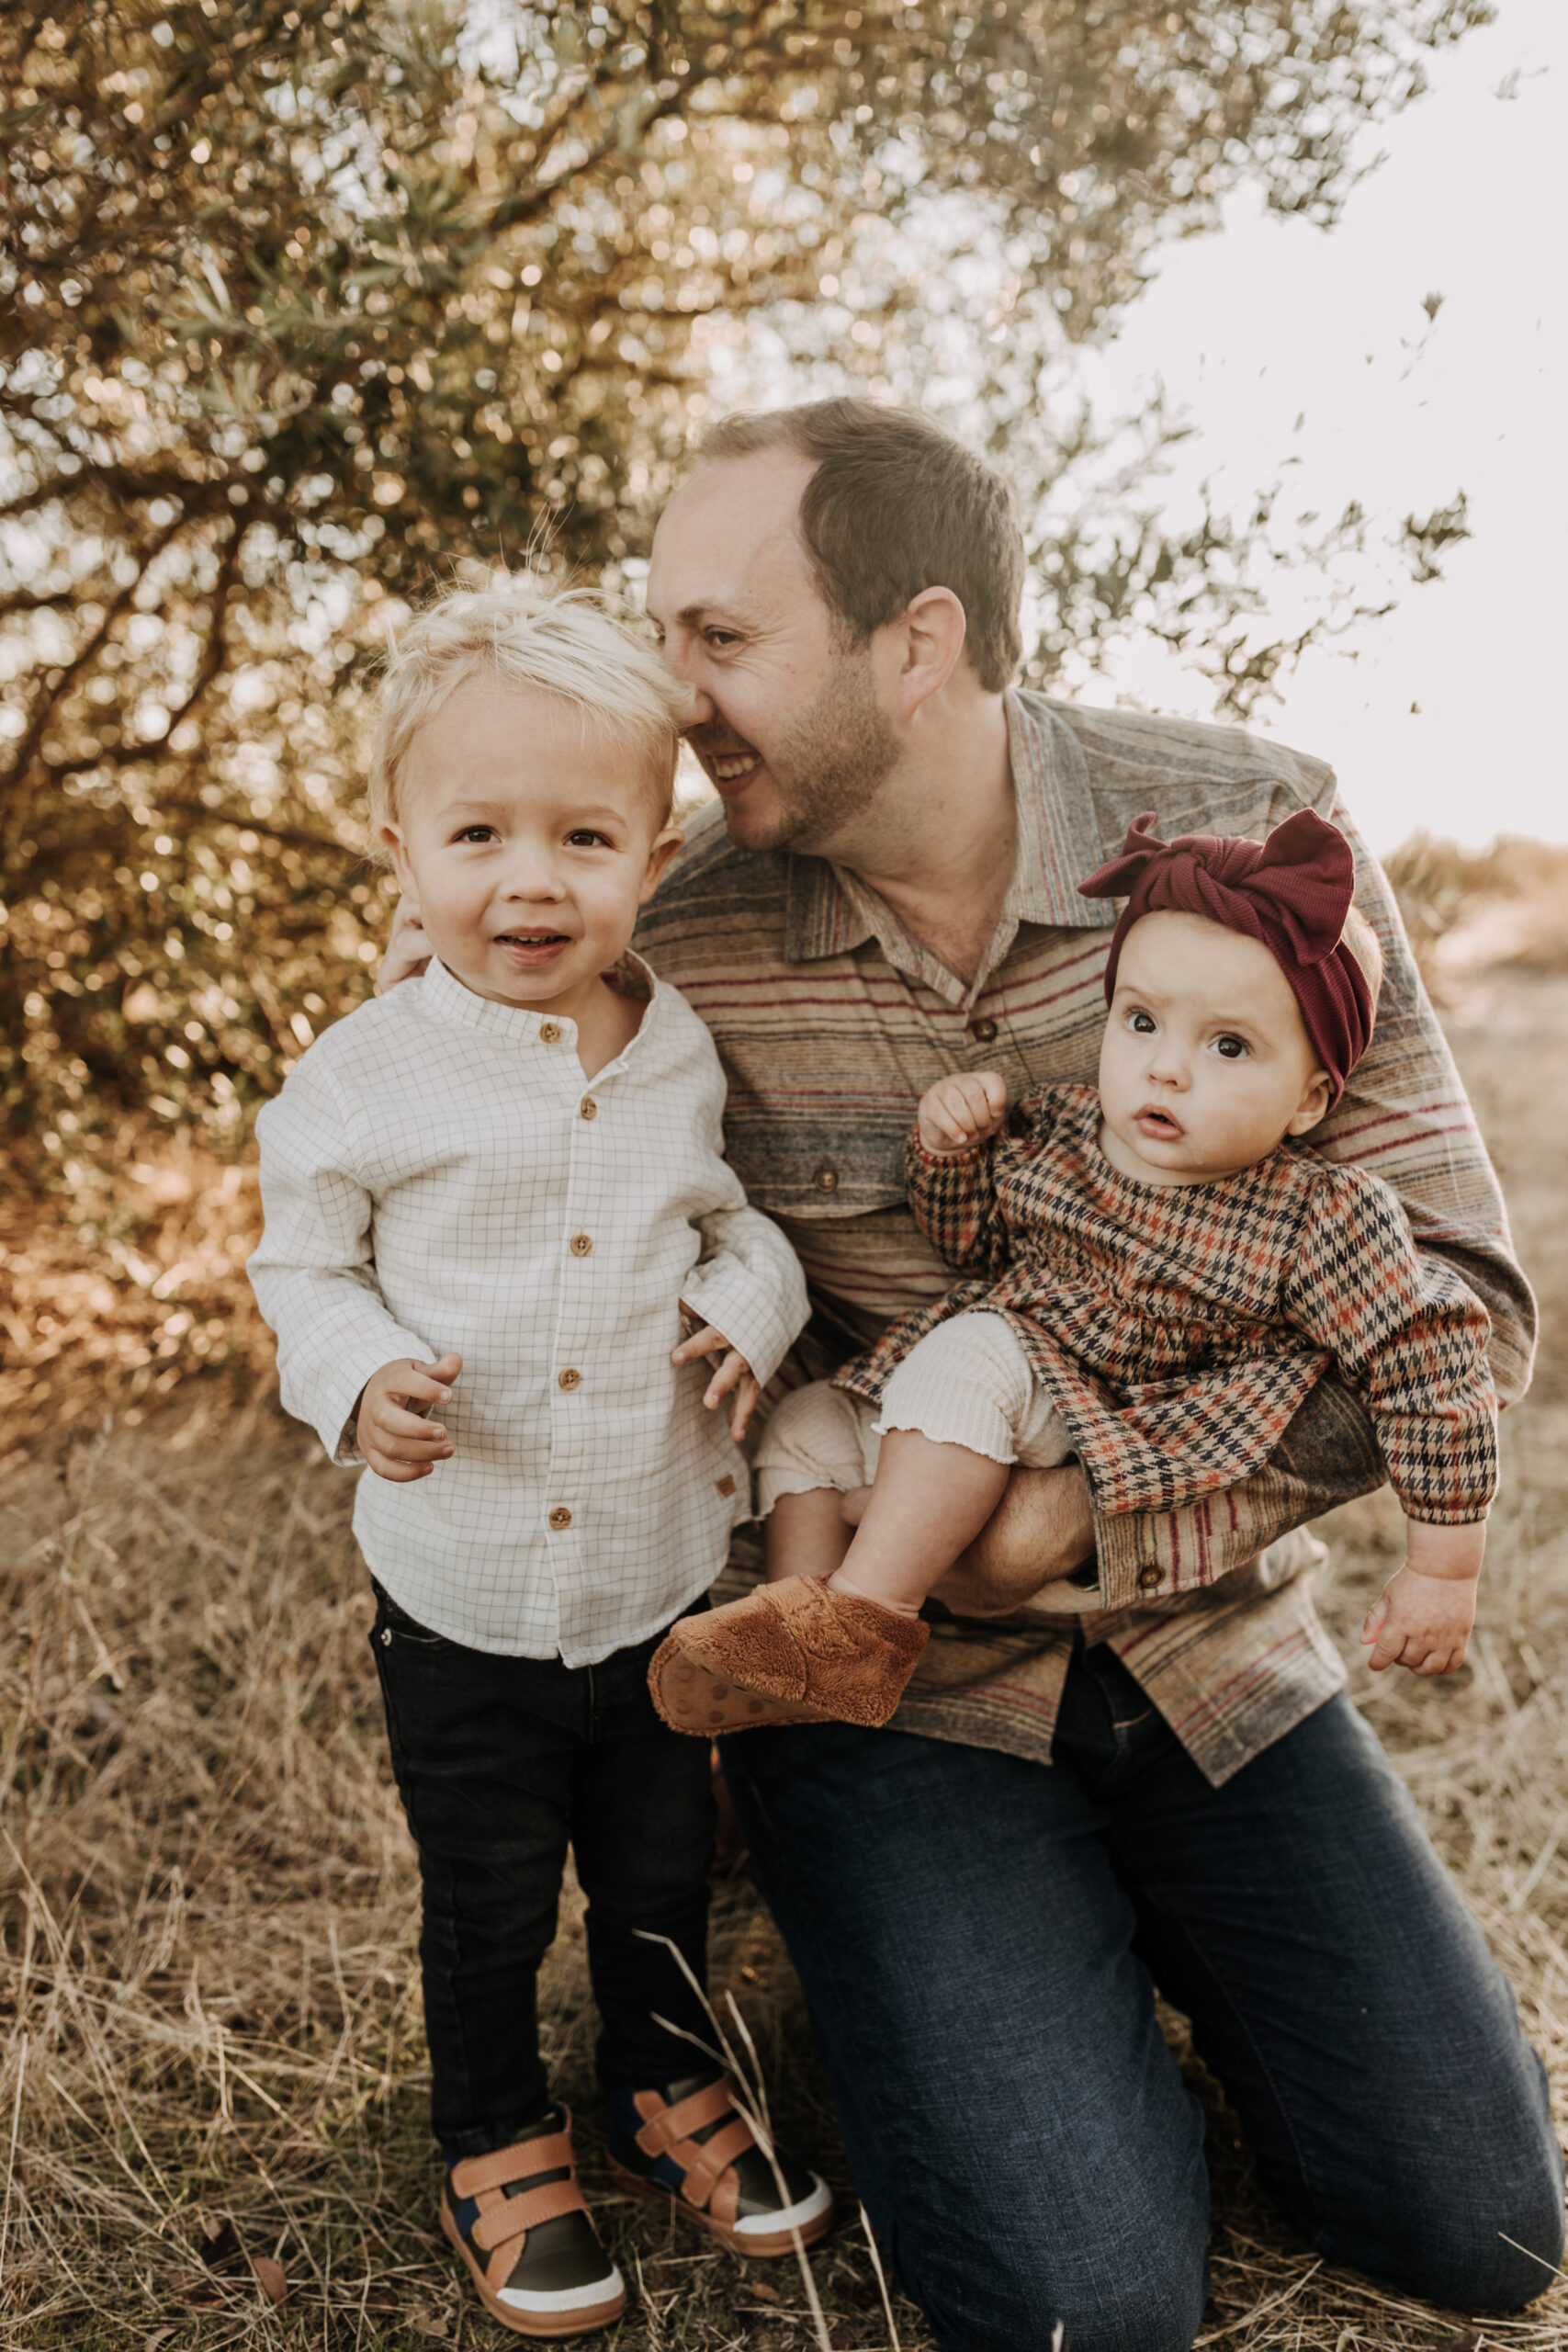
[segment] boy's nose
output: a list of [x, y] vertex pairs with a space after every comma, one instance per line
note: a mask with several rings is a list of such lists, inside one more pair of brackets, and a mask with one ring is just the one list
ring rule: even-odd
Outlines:
[[506, 895], [511, 899], [558, 903], [566, 896], [564, 885], [551, 863], [536, 855], [531, 855], [519, 860], [507, 876]]

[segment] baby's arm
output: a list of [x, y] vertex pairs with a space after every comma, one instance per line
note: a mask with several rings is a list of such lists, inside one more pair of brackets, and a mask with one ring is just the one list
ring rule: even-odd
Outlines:
[[997, 1210], [991, 1143], [1006, 1123], [1008, 1102], [1005, 1082], [998, 1072], [953, 1073], [935, 1082], [920, 1099], [915, 1129], [905, 1150], [908, 1204], [917, 1224], [952, 1268], [994, 1279], [1006, 1262], [1009, 1240]]
[[1399, 1663], [1421, 1677], [1454, 1673], [1463, 1663], [1475, 1614], [1478, 1581], [1485, 1542], [1485, 1521], [1440, 1526], [1406, 1520], [1406, 1561], [1384, 1589], [1362, 1625], [1360, 1641], [1372, 1651], [1367, 1664], [1373, 1672]]

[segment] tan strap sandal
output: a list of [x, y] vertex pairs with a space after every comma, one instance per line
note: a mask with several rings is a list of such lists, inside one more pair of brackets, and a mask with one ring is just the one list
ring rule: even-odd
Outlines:
[[611, 2141], [610, 2169], [633, 2196], [680, 2209], [738, 2256], [766, 2258], [791, 2253], [797, 2243], [812, 2245], [832, 2225], [833, 2194], [820, 2177], [790, 2160], [781, 2159], [777, 2174], [761, 2150], [751, 2126], [736, 2107], [734, 2086], [722, 2075], [690, 2088], [679, 2082], [665, 2091], [651, 2089], [612, 2095], [612, 2110], [617, 2125]]
[[[482, 2305], [502, 2325], [527, 2336], [560, 2340], [609, 2325], [624, 2313], [627, 2297], [620, 2272], [600, 2246], [576, 2173], [567, 2110], [560, 2129], [536, 2134], [484, 2155], [461, 2160], [451, 2168], [440, 2203], [441, 2229], [467, 2264]], [[576, 2222], [569, 2231], [552, 2227], [570, 2217]]]

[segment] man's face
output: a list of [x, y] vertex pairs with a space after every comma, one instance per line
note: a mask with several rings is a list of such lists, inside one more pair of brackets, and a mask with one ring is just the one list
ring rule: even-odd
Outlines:
[[815, 467], [792, 452], [774, 450], [705, 465], [672, 497], [657, 529], [648, 587], [648, 606], [671, 668], [697, 694], [696, 715], [686, 736], [723, 801], [731, 839], [750, 851], [793, 847], [816, 853], [835, 845], [874, 801], [898, 757], [898, 741], [878, 697], [874, 645], [848, 643], [821, 596], [795, 525], [801, 494]]

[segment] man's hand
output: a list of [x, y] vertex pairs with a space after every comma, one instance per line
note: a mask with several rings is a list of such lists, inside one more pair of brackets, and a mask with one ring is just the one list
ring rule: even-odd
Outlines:
[[[727, 1394], [735, 1393], [728, 1423], [730, 1434], [738, 1442], [743, 1436], [762, 1391], [746, 1359], [713, 1326], [704, 1325], [674, 1349], [671, 1360], [677, 1368], [705, 1356], [718, 1355], [721, 1360], [704, 1395], [703, 1402], [708, 1409], [716, 1409]], [[682, 1311], [689, 1315], [693, 1312], [682, 1304]]]
[[400, 1484], [430, 1476], [437, 1461], [451, 1458], [454, 1450], [444, 1427], [423, 1417], [435, 1407], [447, 1404], [463, 1363], [460, 1355], [447, 1354], [433, 1364], [421, 1364], [404, 1358], [382, 1366], [366, 1385], [356, 1406], [356, 1443], [369, 1467], [379, 1476]]
[[1478, 1581], [1485, 1542], [1485, 1522], [1453, 1527], [1406, 1521], [1407, 1553], [1405, 1563], [1387, 1585], [1364, 1623], [1359, 1640], [1371, 1650], [1369, 1669], [1379, 1673], [1393, 1664], [1402, 1664], [1419, 1677], [1453, 1673], [1463, 1664], [1475, 1615]]
[[412, 897], [403, 896], [397, 906], [388, 946], [378, 975], [378, 993], [384, 995], [403, 980], [422, 975], [428, 967], [433, 952], [429, 939], [423, 927], [419, 905]]
[[937, 1156], [952, 1156], [975, 1147], [998, 1132], [1005, 1119], [1008, 1099], [1005, 1080], [997, 1071], [950, 1074], [935, 1082], [921, 1098], [917, 1114], [919, 1141], [927, 1151]]
[[977, 1538], [935, 1587], [935, 1596], [958, 1615], [976, 1617], [1008, 1615], [1025, 1609], [1042, 1589], [1061, 1580], [1095, 1554], [1094, 1522], [1086, 1479], [1077, 1464], [1048, 1469], [1014, 1468], [1000, 1505]]

